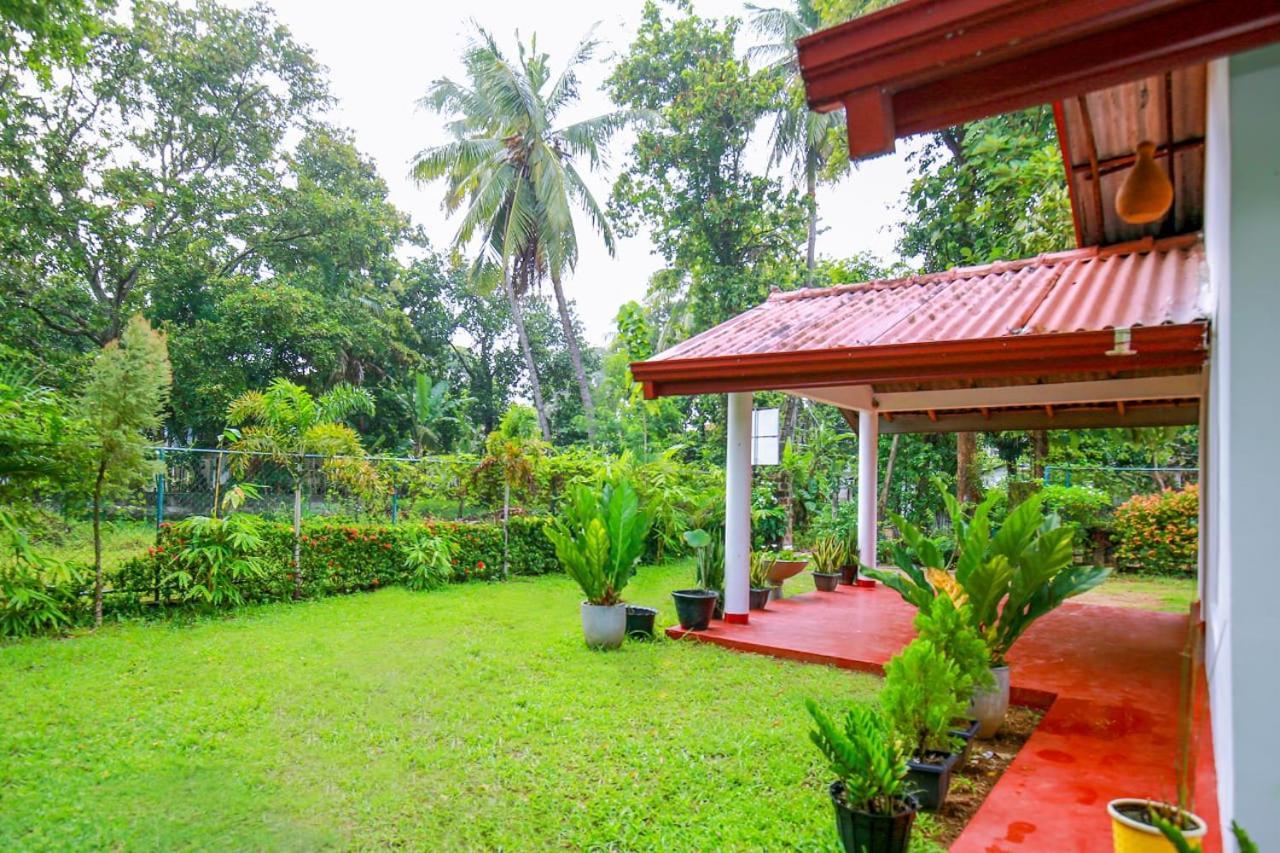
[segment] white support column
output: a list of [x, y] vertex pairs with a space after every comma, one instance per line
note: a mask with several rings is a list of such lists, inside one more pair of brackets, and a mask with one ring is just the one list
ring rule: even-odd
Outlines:
[[876, 557], [878, 477], [877, 473], [878, 457], [878, 436], [879, 432], [878, 413], [874, 410], [859, 410], [859, 447], [858, 492], [859, 510], [858, 514], [860, 562], [872, 568], [877, 566]]
[[747, 623], [749, 610], [749, 565], [751, 545], [751, 521], [750, 517], [752, 468], [752, 393], [728, 393], [727, 411], [726, 488], [725, 537], [725, 596], [724, 609], [726, 622]]

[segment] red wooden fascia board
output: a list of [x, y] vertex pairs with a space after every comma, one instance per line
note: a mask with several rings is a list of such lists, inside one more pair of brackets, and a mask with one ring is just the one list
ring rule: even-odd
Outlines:
[[1107, 355], [1114, 345], [1114, 332], [1110, 330], [848, 348], [794, 352], [781, 352], [637, 362], [630, 365], [634, 378], [642, 383], [646, 398], [731, 391], [772, 390], [839, 385], [1045, 375], [1078, 372], [1119, 372], [1198, 367], [1206, 360], [1205, 323], [1133, 328], [1131, 335], [1132, 356]]
[[909, 0], [797, 41], [799, 64], [805, 80], [809, 104], [818, 110], [837, 107], [848, 92], [887, 85], [894, 89], [1021, 54], [1052, 44], [1129, 22], [1153, 11], [1175, 6], [1188, 0], [983, 0]]
[[[850, 113], [850, 153], [857, 158], [892, 150], [894, 138], [1055, 100], [1280, 40], [1280, 0], [1083, 0], [1055, 3], [1042, 0], [911, 0], [797, 42], [809, 103], [819, 109], [855, 106], [858, 114]], [[870, 115], [877, 103], [885, 104], [878, 115]]]

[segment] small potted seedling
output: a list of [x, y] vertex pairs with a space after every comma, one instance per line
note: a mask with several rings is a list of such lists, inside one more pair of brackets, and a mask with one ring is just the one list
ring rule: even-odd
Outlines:
[[724, 563], [724, 543], [722, 537], [715, 537], [705, 529], [695, 529], [684, 533], [685, 540], [696, 551], [695, 576], [695, 588], [676, 590], [672, 594], [681, 628], [685, 630], [707, 630], [714, 615], [719, 597], [719, 588], [723, 586]]
[[908, 763], [907, 784], [922, 810], [940, 809], [947, 798], [952, 770], [960, 758], [950, 732], [952, 721], [965, 711], [965, 702], [957, 696], [960, 687], [958, 669], [929, 640], [916, 638], [885, 666], [885, 679], [880, 695], [881, 704], [896, 730], [911, 747]]
[[749, 605], [751, 610], [764, 610], [771, 596], [769, 578], [775, 559], [774, 555], [770, 552], [752, 550], [750, 558], [750, 578]]
[[840, 567], [844, 559], [844, 546], [836, 536], [826, 536], [816, 542], [813, 552], [814, 568], [813, 575], [815, 587], [818, 591], [829, 592], [835, 592], [841, 578]]
[[861, 704], [852, 706], [841, 721], [832, 720], [811, 698], [806, 704], [815, 724], [809, 736], [827, 760], [836, 780], [829, 785], [829, 792], [834, 808], [838, 834], [844, 850], [862, 853], [905, 853], [909, 846], [912, 827], [918, 806], [906, 787], [906, 753], [889, 720], [879, 708]]

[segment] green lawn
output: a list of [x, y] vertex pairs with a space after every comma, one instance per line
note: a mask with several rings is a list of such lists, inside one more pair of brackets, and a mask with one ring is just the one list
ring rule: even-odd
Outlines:
[[1187, 613], [1192, 602], [1197, 597], [1197, 586], [1195, 577], [1178, 577], [1125, 573], [1115, 573], [1100, 586], [1077, 599], [1080, 603], [1137, 608], [1162, 612]]
[[[807, 740], [806, 695], [832, 706], [872, 695], [878, 682], [870, 677], [667, 640], [610, 653], [589, 652], [581, 643], [575, 589], [564, 578], [551, 577], [418, 593], [397, 589], [297, 604], [260, 607], [219, 618], [106, 626], [98, 635], [0, 645], [0, 848], [226, 849], [406, 846], [419, 849], [584, 847], [665, 848], [833, 847], [835, 839], [822, 762]], [[643, 569], [630, 597], [662, 607], [661, 622], [673, 621], [667, 590], [688, 584], [690, 568], [686, 564]]]
[[[147, 548], [156, 544], [156, 529], [153, 522], [137, 521], [114, 521], [104, 523], [102, 529], [104, 570], [112, 571], [127, 559], [144, 553]], [[51, 537], [36, 541], [40, 552], [61, 561], [84, 566], [93, 566], [94, 556], [91, 523], [79, 521]]]

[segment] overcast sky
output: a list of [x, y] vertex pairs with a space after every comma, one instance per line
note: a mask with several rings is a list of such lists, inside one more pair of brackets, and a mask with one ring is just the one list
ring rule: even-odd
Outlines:
[[[536, 31], [540, 47], [550, 54], [555, 68], [596, 21], [598, 35], [605, 43], [594, 64], [585, 70], [582, 102], [568, 118], [591, 116], [612, 109], [607, 95], [600, 90], [612, 55], [626, 51], [639, 21], [643, 0], [550, 0], [474, 0], [468, 3], [326, 0], [268, 0], [286, 26], [327, 66], [338, 105], [331, 120], [354, 130], [358, 148], [373, 158], [390, 186], [391, 201], [425, 227], [437, 249], [448, 245], [456, 229], [440, 208], [442, 185], [417, 186], [407, 178], [408, 164], [417, 150], [446, 140], [442, 119], [413, 106], [432, 80], [445, 76], [462, 79], [459, 57], [467, 42], [471, 18], [491, 30], [512, 57], [517, 29], [524, 38]], [[908, 180], [901, 153], [866, 163], [839, 184], [820, 189], [819, 208], [823, 229], [817, 246], [821, 255], [843, 256], [867, 249], [883, 259], [894, 258], [892, 230], [898, 199]], [[662, 265], [644, 234], [621, 242], [613, 259], [595, 239], [580, 237], [581, 258], [575, 274], [564, 283], [568, 294], [576, 302], [591, 344], [604, 344], [612, 330], [616, 310], [624, 301], [642, 298], [648, 277]], [[624, 161], [630, 143], [620, 136], [611, 147], [608, 168], [590, 178], [597, 199], [604, 203], [616, 171]], [[703, 16], [747, 15], [740, 0], [695, 0], [695, 10]], [[746, 29], [740, 38], [748, 45], [754, 37]], [[232, 0], [235, 5], [248, 6], [253, 0]], [[580, 219], [580, 234], [588, 226]]]

